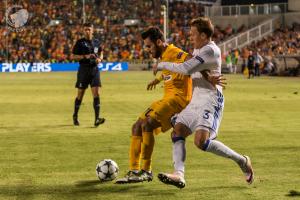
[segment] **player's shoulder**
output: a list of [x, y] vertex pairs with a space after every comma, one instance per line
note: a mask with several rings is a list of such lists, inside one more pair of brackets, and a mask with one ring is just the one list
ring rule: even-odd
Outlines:
[[178, 47], [173, 44], [169, 44], [167, 50], [167, 51], [174, 52], [172, 53], [177, 52], [184, 52], [184, 50], [182, 50], [182, 49]]
[[165, 54], [167, 59], [168, 59], [172, 61], [176, 61], [181, 60], [185, 58], [187, 54], [185, 51], [178, 47], [172, 44], [169, 44], [169, 45], [166, 50]]
[[209, 42], [207, 45], [204, 46], [205, 49], [216, 52], [220, 51], [220, 49], [214, 41]]
[[220, 49], [214, 42], [210, 42], [204, 46], [200, 49], [199, 50], [196, 54], [198, 53], [199, 54], [205, 54], [207, 56], [212, 56], [220, 54]]

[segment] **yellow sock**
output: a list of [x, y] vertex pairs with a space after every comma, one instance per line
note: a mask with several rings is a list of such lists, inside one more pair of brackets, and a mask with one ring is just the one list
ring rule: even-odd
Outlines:
[[140, 170], [140, 158], [141, 152], [142, 136], [131, 136], [130, 150], [129, 155], [130, 160], [130, 164], [129, 166], [130, 170]]
[[155, 142], [154, 136], [153, 132], [143, 132], [142, 152], [141, 159], [142, 157], [142, 169], [146, 171], [151, 171], [151, 167], [152, 155]]

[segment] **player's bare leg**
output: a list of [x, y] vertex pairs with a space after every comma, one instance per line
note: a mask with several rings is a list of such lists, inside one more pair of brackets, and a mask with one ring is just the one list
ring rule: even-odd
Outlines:
[[195, 135], [194, 142], [197, 147], [202, 150], [208, 152], [210, 152], [216, 155], [226, 158], [228, 158], [234, 161], [239, 165], [245, 176], [246, 182], [250, 184], [253, 182], [254, 178], [254, 174], [250, 159], [248, 156], [244, 156], [239, 154], [224, 144], [219, 141], [215, 140], [210, 140], [209, 137], [209, 132], [206, 130], [198, 130]]
[[124, 177], [122, 178], [117, 179], [116, 184], [124, 184], [140, 182], [140, 176], [139, 178], [140, 168], [140, 157], [141, 153], [142, 137], [142, 125], [143, 121], [142, 119], [138, 119], [133, 125], [132, 127], [131, 138], [129, 154], [129, 164], [130, 162], [129, 169], [130, 169]]
[[171, 136], [172, 137], [173, 147], [173, 155], [174, 169], [175, 169], [173, 173], [160, 173], [159, 172], [158, 177], [160, 181], [166, 184], [173, 185], [179, 188], [184, 188], [186, 183], [185, 184], [184, 175], [184, 165], [186, 152], [185, 149], [185, 138], [191, 134], [191, 132], [189, 128], [184, 125], [180, 123], [179, 123], [177, 124], [176, 124]]
[[99, 91], [99, 87], [92, 87], [91, 89], [93, 97], [94, 97], [93, 105], [95, 113], [95, 121], [94, 123], [95, 127], [99, 126], [99, 125], [104, 123], [105, 121], [105, 119], [104, 118], [100, 118], [99, 116], [100, 112], [100, 102]]
[[85, 93], [85, 89], [78, 89], [77, 96], [74, 103], [74, 108], [73, 119], [73, 123], [75, 126], [79, 126], [80, 124], [78, 120], [78, 114], [79, 110], [83, 97]]

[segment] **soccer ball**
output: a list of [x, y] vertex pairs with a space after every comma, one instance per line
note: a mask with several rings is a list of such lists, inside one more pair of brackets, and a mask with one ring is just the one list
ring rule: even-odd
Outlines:
[[109, 181], [113, 180], [117, 177], [119, 170], [118, 166], [116, 162], [110, 159], [104, 159], [97, 164], [96, 169], [96, 174], [100, 181]]

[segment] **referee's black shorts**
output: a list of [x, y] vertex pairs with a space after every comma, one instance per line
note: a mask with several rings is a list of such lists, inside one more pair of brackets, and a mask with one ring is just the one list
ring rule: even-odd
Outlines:
[[87, 66], [80, 66], [77, 73], [77, 80], [76, 85], [75, 87], [79, 89], [86, 89], [90, 84], [90, 87], [101, 87], [101, 83], [99, 70], [97, 66], [93, 67]]

